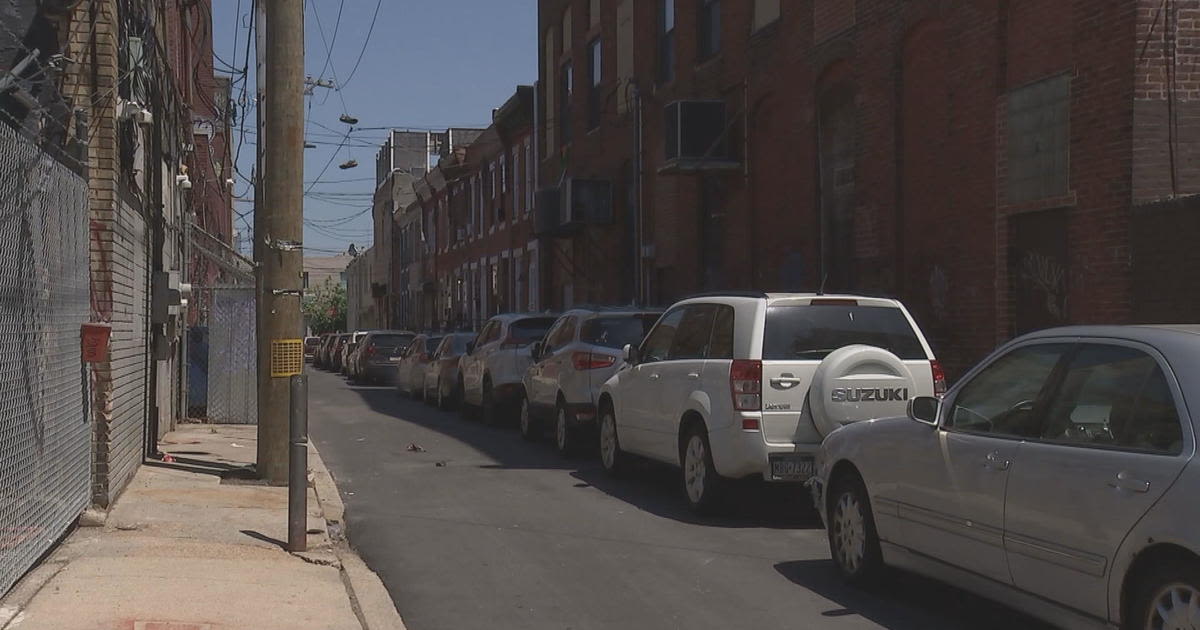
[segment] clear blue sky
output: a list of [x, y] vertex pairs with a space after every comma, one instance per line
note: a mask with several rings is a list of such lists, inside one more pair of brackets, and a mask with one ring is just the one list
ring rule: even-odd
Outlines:
[[[532, 84], [537, 75], [536, 0], [308, 0], [306, 15], [306, 72], [345, 84], [339, 92], [318, 88], [309, 101], [308, 141], [318, 146], [306, 151], [305, 178], [307, 189], [332, 157], [332, 163], [322, 177], [305, 199], [306, 224], [304, 241], [310, 256], [345, 250], [350, 243], [365, 245], [372, 241], [370, 211], [347, 223], [336, 225], [336, 221], [367, 209], [374, 186], [374, 156], [387, 133], [382, 130], [353, 131], [345, 148], [336, 149], [349, 127], [337, 119], [345, 112], [359, 119], [359, 127], [400, 127], [433, 128], [488, 124], [492, 109], [502, 104], [520, 84]], [[245, 62], [251, 0], [214, 0], [213, 26], [218, 72], [226, 61], [240, 70]], [[249, 177], [254, 165], [254, 58], [251, 50], [249, 85], [245, 98], [246, 131], [237, 165], [241, 173]], [[235, 203], [236, 211], [248, 214], [253, 193], [241, 177], [235, 191], [246, 199]], [[359, 167], [343, 170], [337, 166], [353, 158]], [[379, 9], [372, 35], [366, 39], [378, 1]], [[236, 217], [235, 229], [248, 233], [245, 223]], [[365, 42], [362, 62], [351, 76]], [[240, 83], [234, 90], [235, 102], [242, 95]], [[326, 42], [333, 51], [327, 67]]]

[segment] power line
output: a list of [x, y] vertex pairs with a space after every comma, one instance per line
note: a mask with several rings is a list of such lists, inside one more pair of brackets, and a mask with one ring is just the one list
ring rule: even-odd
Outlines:
[[338, 89], [339, 93], [353, 78], [356, 74], [370, 41], [378, 16], [380, 8], [382, 4], [382, 0], [378, 0], [373, 17], [361, 50], [354, 66], [346, 81], [340, 85]]

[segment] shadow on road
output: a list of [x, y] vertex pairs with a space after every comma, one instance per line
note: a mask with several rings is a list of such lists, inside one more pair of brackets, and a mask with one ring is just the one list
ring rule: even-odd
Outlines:
[[[738, 482], [733, 484], [728, 515], [716, 517], [697, 516], [689, 510], [683, 497], [677, 469], [646, 462], [636, 462], [627, 478], [615, 479], [605, 474], [592, 451], [571, 459], [564, 459], [552, 450], [548, 442], [533, 443], [523, 440], [511, 422], [502, 426], [485, 426], [474, 420], [464, 420], [459, 414], [440, 411], [419, 401], [399, 396], [393, 387], [348, 386], [375, 412], [400, 418], [407, 422], [457, 440], [479, 451], [495, 462], [480, 467], [499, 470], [541, 469], [572, 470], [571, 475], [581, 482], [577, 487], [591, 487], [652, 514], [677, 521], [718, 527], [739, 528], [808, 529], [822, 527], [807, 492], [798, 485], [777, 485], [758, 482]], [[412, 453], [436, 461], [437, 452]]]
[[805, 560], [777, 563], [774, 568], [790, 581], [840, 606], [821, 612], [824, 617], [835, 617], [857, 615], [891, 630], [956, 630], [962, 628], [981, 630], [1009, 630], [1013, 628], [1028, 630], [1052, 630], [1051, 627], [1011, 609], [940, 582], [897, 570], [891, 570], [876, 584], [868, 588], [853, 587], [842, 581], [832, 560]]
[[630, 472], [620, 479], [609, 476], [598, 463], [590, 463], [571, 474], [586, 484], [607, 494], [655, 515], [678, 521], [714, 527], [739, 528], [807, 529], [822, 527], [819, 517], [811, 506], [811, 500], [802, 487], [791, 485], [775, 485], [751, 481], [732, 482], [726, 512], [718, 516], [700, 516], [693, 513], [687, 506], [682, 490], [679, 470], [649, 462], [636, 462]]

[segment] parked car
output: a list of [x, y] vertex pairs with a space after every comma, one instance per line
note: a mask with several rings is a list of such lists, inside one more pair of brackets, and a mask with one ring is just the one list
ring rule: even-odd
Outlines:
[[350, 336], [349, 332], [338, 334], [329, 352], [329, 358], [327, 367], [330, 371], [341, 372], [342, 366], [343, 352]]
[[627, 345], [638, 345], [663, 311], [621, 307], [600, 309], [575, 309], [564, 313], [547, 333], [544, 340], [536, 342], [530, 348], [534, 362], [526, 371], [523, 379], [524, 391], [520, 413], [520, 431], [526, 439], [534, 440], [542, 436], [544, 423], [553, 423], [556, 449], [565, 455], [576, 451], [585, 436], [594, 438], [596, 404], [601, 386], [623, 365], [623, 348]]
[[415, 333], [397, 330], [384, 330], [382, 331], [373, 331], [364, 336], [360, 343], [358, 351], [354, 353], [352, 372], [354, 379], [368, 383], [386, 382], [390, 383], [394, 374], [395, 363], [390, 360], [396, 353], [405, 350], [417, 335]]
[[424, 383], [425, 367], [431, 360], [432, 354], [442, 340], [442, 335], [437, 333], [417, 334], [405, 351], [398, 355], [399, 361], [393, 363], [394, 382], [398, 393], [419, 398], [424, 395]]
[[1025, 335], [1000, 348], [960, 380], [942, 399], [922, 397], [912, 400], [906, 416], [847, 426], [829, 435], [820, 452], [813, 487], [817, 508], [826, 522], [832, 555], [843, 576], [853, 581], [869, 579], [885, 564], [913, 570], [1003, 602], [1062, 627], [1114, 627], [1151, 630], [1196, 627], [1200, 602], [1200, 508], [1200, 462], [1196, 462], [1197, 417], [1189, 413], [1200, 404], [1200, 326], [1058, 328]]
[[525, 371], [532, 362], [529, 347], [533, 342], [542, 339], [557, 318], [557, 314], [545, 313], [511, 313], [494, 316], [487, 321], [475, 340], [468, 345], [468, 350], [462, 359], [463, 394], [461, 408], [464, 415], [473, 415], [476, 410], [480, 410], [485, 424], [495, 424], [520, 400], [523, 388], [522, 381]]
[[707, 512], [719, 507], [726, 479], [752, 477], [781, 482], [803, 482], [813, 474], [815, 454], [823, 438], [840, 426], [858, 421], [902, 413], [910, 397], [939, 393], [944, 386], [943, 374], [920, 330], [902, 304], [892, 299], [804, 294], [739, 293], [698, 296], [672, 305], [639, 346], [626, 346], [626, 364], [602, 387], [600, 399], [600, 448], [603, 467], [617, 474], [627, 453], [680, 466], [686, 498], [694, 511]]
[[361, 341], [368, 333], [368, 331], [358, 331], [349, 334], [341, 350], [340, 369], [343, 376], [352, 377], [351, 370], [354, 365], [353, 359], [353, 355], [358, 349]]
[[314, 360], [315, 354], [320, 342], [320, 337], [314, 336], [305, 337], [304, 344], [304, 357], [307, 362], [311, 362]]
[[314, 355], [314, 367], [323, 368], [327, 368], [329, 349], [337, 333], [325, 333], [320, 336], [320, 341]]
[[461, 382], [460, 363], [461, 357], [465, 354], [468, 344], [476, 337], [475, 333], [448, 333], [434, 351], [424, 373], [424, 400], [446, 411], [454, 406], [461, 397]]

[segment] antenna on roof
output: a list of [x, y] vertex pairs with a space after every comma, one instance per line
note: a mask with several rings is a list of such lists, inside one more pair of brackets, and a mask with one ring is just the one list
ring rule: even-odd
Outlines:
[[826, 282], [828, 278], [828, 274], [827, 272], [822, 276], [822, 280], [820, 286], [817, 291], [817, 295], [824, 295]]

